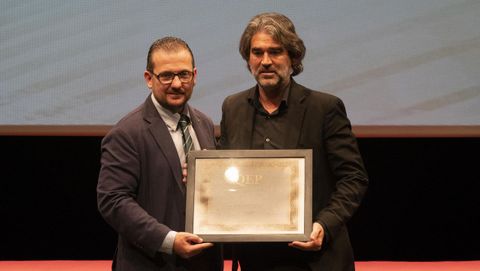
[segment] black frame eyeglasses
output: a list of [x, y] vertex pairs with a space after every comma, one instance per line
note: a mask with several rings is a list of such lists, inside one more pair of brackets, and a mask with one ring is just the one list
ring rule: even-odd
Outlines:
[[150, 73], [156, 77], [161, 83], [166, 85], [171, 84], [176, 76], [178, 77], [181, 83], [190, 83], [193, 78], [193, 72], [191, 71], [185, 70], [177, 73], [171, 72], [163, 72], [159, 74], [158, 75], [150, 71]]

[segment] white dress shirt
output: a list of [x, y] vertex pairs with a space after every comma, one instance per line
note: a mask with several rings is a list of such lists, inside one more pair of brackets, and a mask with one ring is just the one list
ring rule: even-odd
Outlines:
[[[173, 113], [167, 109], [162, 106], [155, 98], [152, 93], [151, 98], [154, 104], [161, 117], [165, 123], [169, 131], [176, 148], [181, 164], [182, 165], [186, 163], [186, 156], [183, 147], [183, 141], [181, 129], [178, 129], [178, 123], [180, 119], [180, 113]], [[167, 235], [164, 240], [160, 249], [160, 251], [169, 254], [173, 254], [173, 245], [175, 237], [177, 232], [171, 230]], [[188, 127], [190, 135], [192, 139], [193, 145], [193, 150], [200, 150], [200, 145], [192, 125], [189, 125]], [[190, 119], [190, 115], [188, 111], [185, 106], [183, 114], [187, 115]]]

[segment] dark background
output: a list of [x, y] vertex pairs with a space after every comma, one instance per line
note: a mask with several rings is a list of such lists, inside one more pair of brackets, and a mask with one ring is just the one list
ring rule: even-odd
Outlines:
[[[357, 260], [480, 260], [480, 202], [479, 198], [480, 184], [480, 138], [359, 138], [359, 144], [370, 178], [370, 186], [363, 203], [348, 225]], [[0, 200], [0, 260], [69, 259], [111, 259], [115, 248], [116, 235], [100, 216], [96, 207], [96, 186], [99, 167], [101, 137], [0, 136], [1, 163]]]

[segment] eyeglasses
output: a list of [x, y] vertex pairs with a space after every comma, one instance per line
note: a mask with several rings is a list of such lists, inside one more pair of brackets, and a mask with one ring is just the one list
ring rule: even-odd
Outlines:
[[193, 77], [193, 72], [189, 71], [182, 71], [177, 73], [169, 72], [165, 72], [158, 74], [158, 75], [152, 72], [151, 72], [161, 83], [166, 85], [171, 84], [175, 77], [177, 75], [181, 83], [190, 83]]

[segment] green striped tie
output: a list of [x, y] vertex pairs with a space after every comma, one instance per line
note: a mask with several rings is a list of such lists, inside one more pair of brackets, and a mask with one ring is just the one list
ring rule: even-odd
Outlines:
[[179, 122], [179, 126], [182, 132], [183, 143], [183, 147], [185, 154], [186, 158], [189, 152], [193, 147], [193, 142], [190, 134], [188, 130], [188, 126], [190, 125], [190, 120], [188, 116], [183, 114], [182, 113]]

